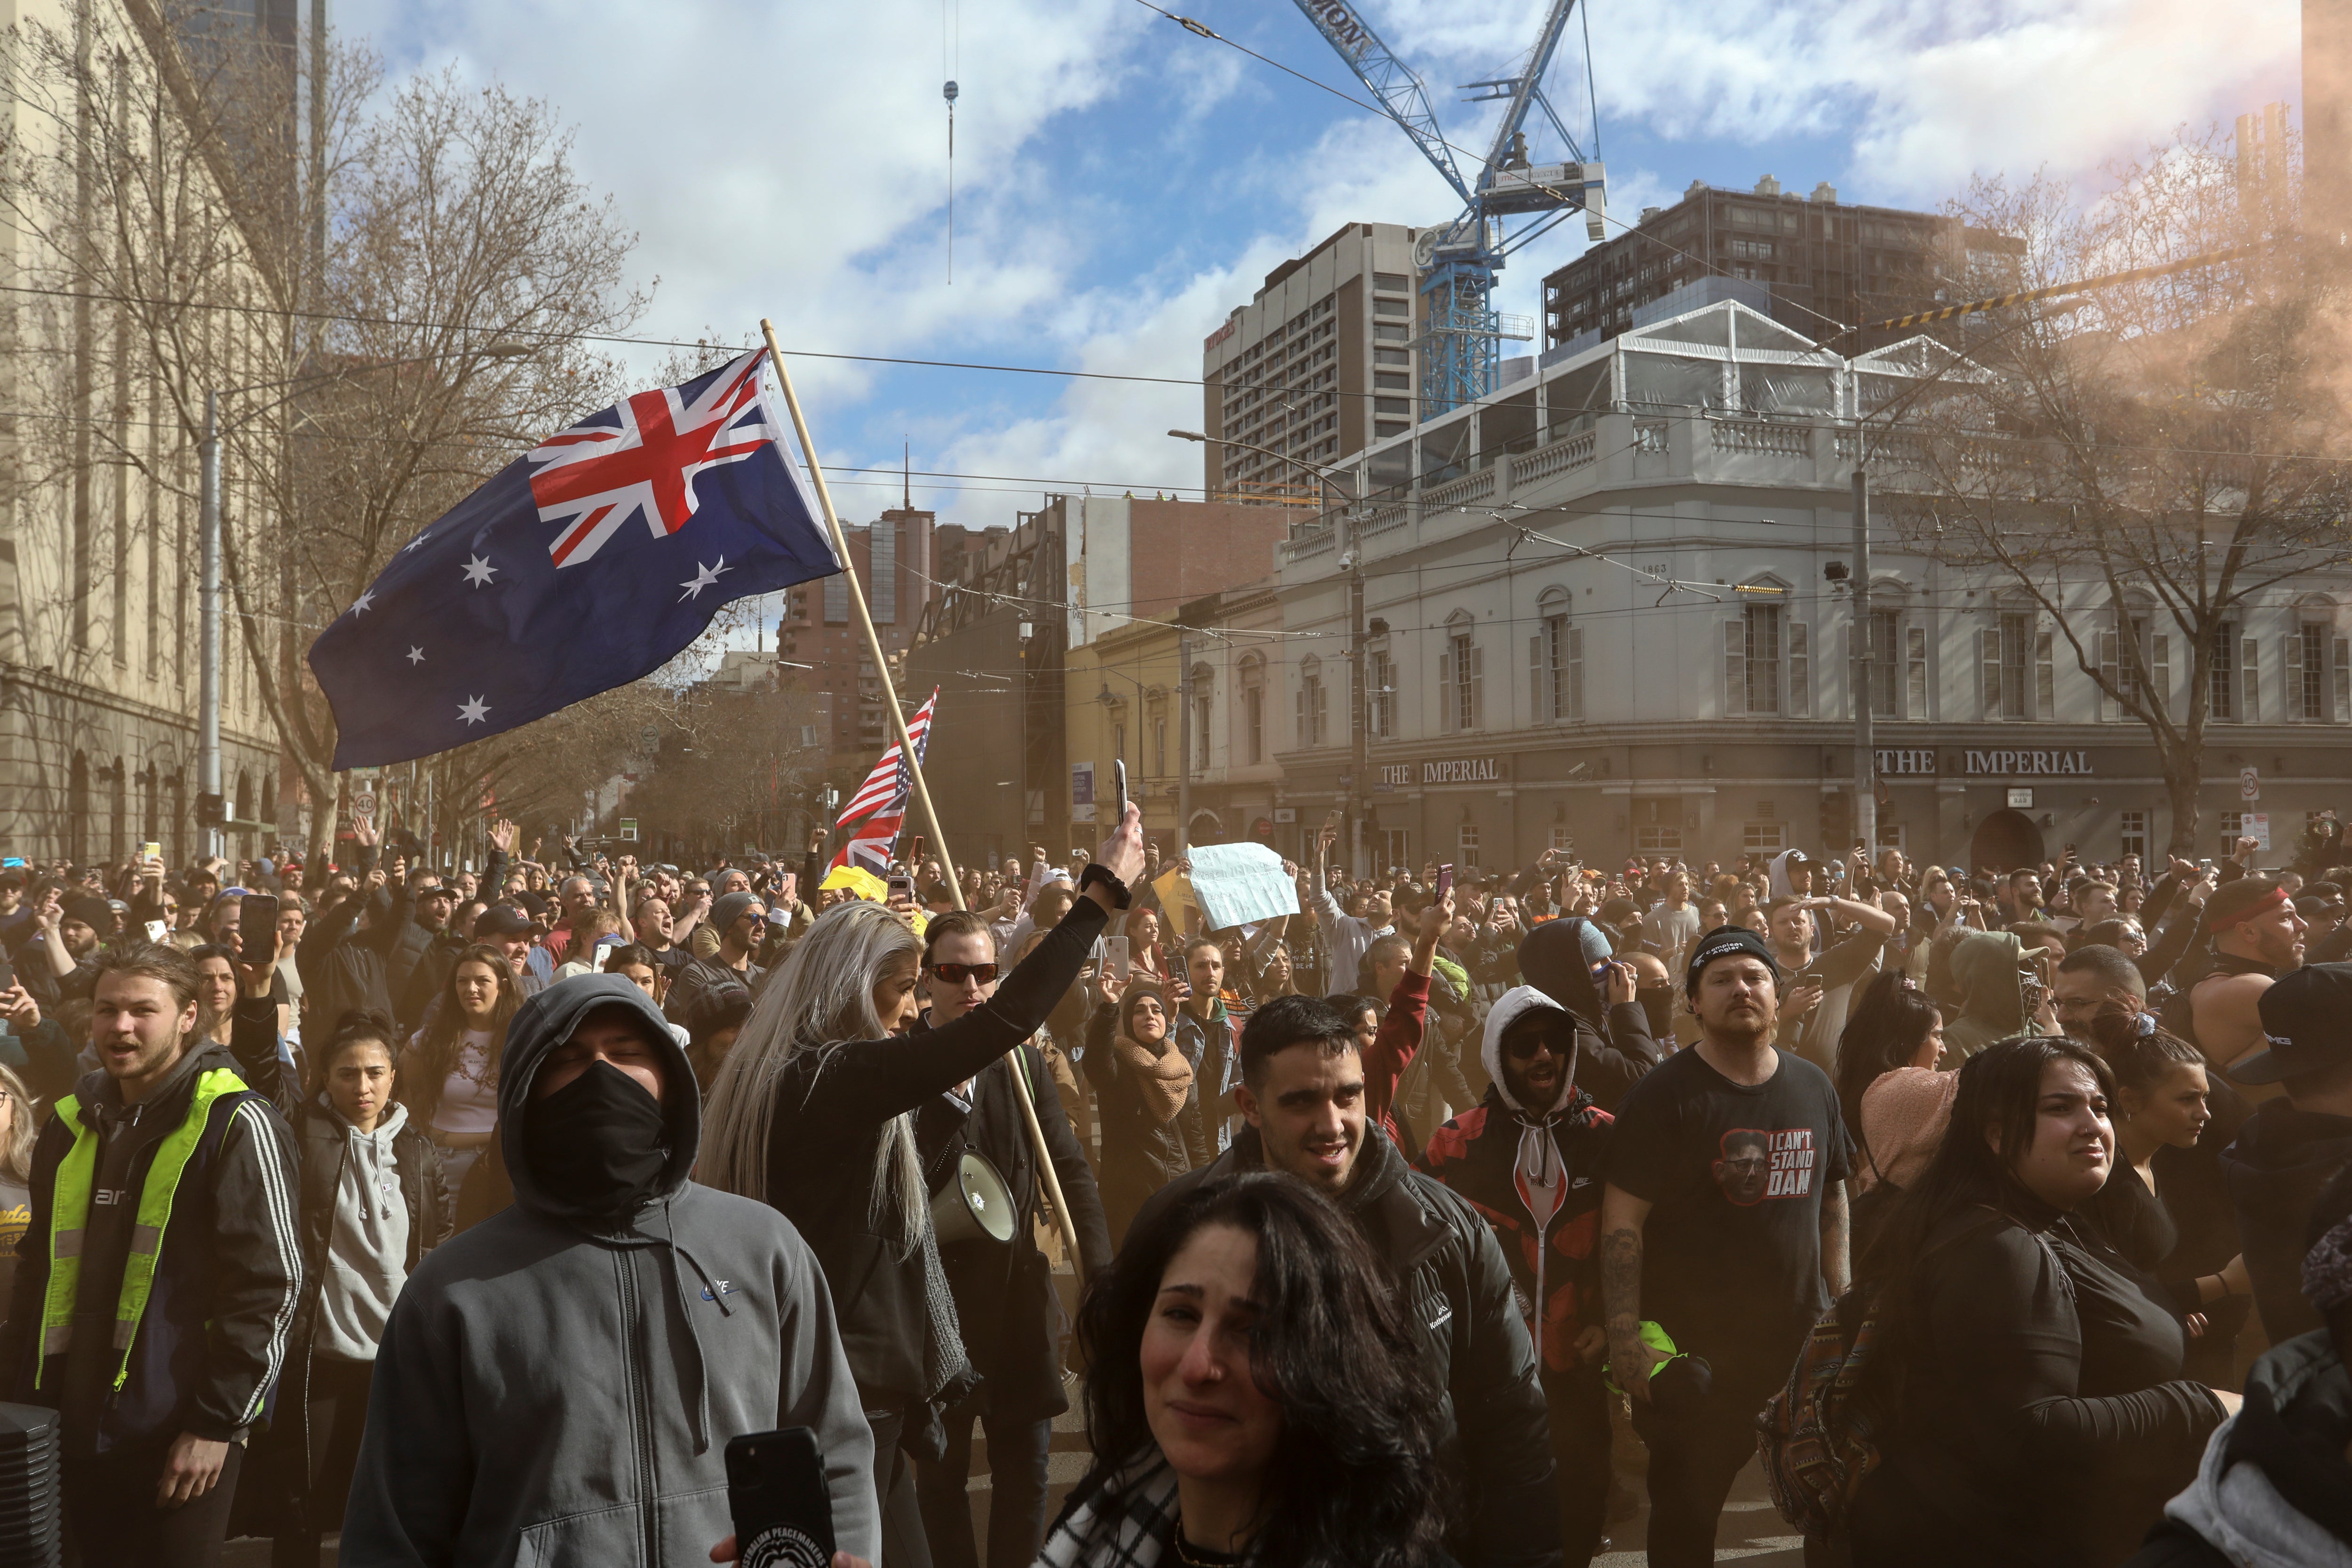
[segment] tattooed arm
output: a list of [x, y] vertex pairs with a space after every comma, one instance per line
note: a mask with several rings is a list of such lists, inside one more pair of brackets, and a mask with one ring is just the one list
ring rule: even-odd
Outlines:
[[1823, 1193], [1821, 1217], [1821, 1257], [1822, 1276], [1832, 1297], [1843, 1295], [1851, 1282], [1850, 1234], [1850, 1214], [1845, 1182], [1830, 1183]]
[[1612, 1379], [1636, 1400], [1649, 1400], [1648, 1375], [1658, 1357], [1642, 1343], [1640, 1334], [1643, 1229], [1652, 1204], [1611, 1184], [1605, 1187], [1601, 1214], [1602, 1291], [1605, 1329], [1609, 1342]]

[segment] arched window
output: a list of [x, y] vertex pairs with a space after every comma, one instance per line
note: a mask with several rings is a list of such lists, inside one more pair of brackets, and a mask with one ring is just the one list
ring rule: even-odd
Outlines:
[[66, 858], [76, 865], [85, 864], [89, 858], [90, 815], [91, 811], [89, 765], [86, 753], [77, 751], [72, 757], [69, 767], [66, 842]]
[[109, 858], [118, 864], [131, 858], [129, 839], [129, 789], [127, 763], [119, 755], [106, 771], [109, 786]]

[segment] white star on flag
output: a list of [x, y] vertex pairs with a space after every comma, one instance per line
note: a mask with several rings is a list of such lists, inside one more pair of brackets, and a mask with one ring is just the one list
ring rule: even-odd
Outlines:
[[411, 646], [406, 657], [412, 667], [423, 661], [425, 657], [422, 648], [418, 647]]
[[460, 707], [459, 719], [469, 725], [486, 721], [488, 706], [481, 696], [475, 696]]
[[403, 549], [403, 553], [414, 551], [426, 542], [430, 529], [419, 531]]
[[726, 566], [722, 555], [715, 566], [698, 563], [698, 574], [693, 580], [680, 584], [686, 591], [681, 596], [681, 602], [697, 598], [703, 588], [715, 585], [718, 576], [732, 569]]
[[362, 592], [353, 603], [351, 613], [356, 616], [363, 613], [372, 606], [373, 597], [373, 589]]
[[478, 587], [487, 584], [497, 569], [487, 563], [486, 559], [479, 556], [472, 556], [462, 573], [469, 584]]

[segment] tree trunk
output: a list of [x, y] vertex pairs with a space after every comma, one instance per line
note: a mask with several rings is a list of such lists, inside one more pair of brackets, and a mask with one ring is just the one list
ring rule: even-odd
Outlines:
[[2178, 757], [2167, 749], [2163, 763], [2170, 815], [2170, 828], [2167, 845], [2170, 854], [2193, 860], [2200, 818], [2200, 769], [2197, 764], [2202, 747], [2187, 758]]
[[323, 884], [324, 868], [332, 859], [335, 830], [344, 807], [349, 776], [305, 766], [302, 773], [313, 805], [307, 863], [315, 868], [309, 884], [314, 889]]

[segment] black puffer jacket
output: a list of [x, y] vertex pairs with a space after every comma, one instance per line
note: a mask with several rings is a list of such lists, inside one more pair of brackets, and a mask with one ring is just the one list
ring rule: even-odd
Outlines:
[[[1368, 1126], [1355, 1171], [1339, 1200], [1402, 1285], [1402, 1298], [1432, 1380], [1445, 1391], [1441, 1460], [1455, 1482], [1459, 1503], [1447, 1544], [1454, 1556], [1478, 1568], [1535, 1568], [1561, 1562], [1555, 1472], [1534, 1350], [1516, 1300], [1508, 1263], [1487, 1224], [1470, 1205], [1433, 1177], [1412, 1169], [1384, 1134]], [[1144, 1226], [1170, 1202], [1203, 1181], [1265, 1167], [1258, 1132], [1246, 1127], [1216, 1163], [1171, 1181], [1146, 1205], [1136, 1223]]]

